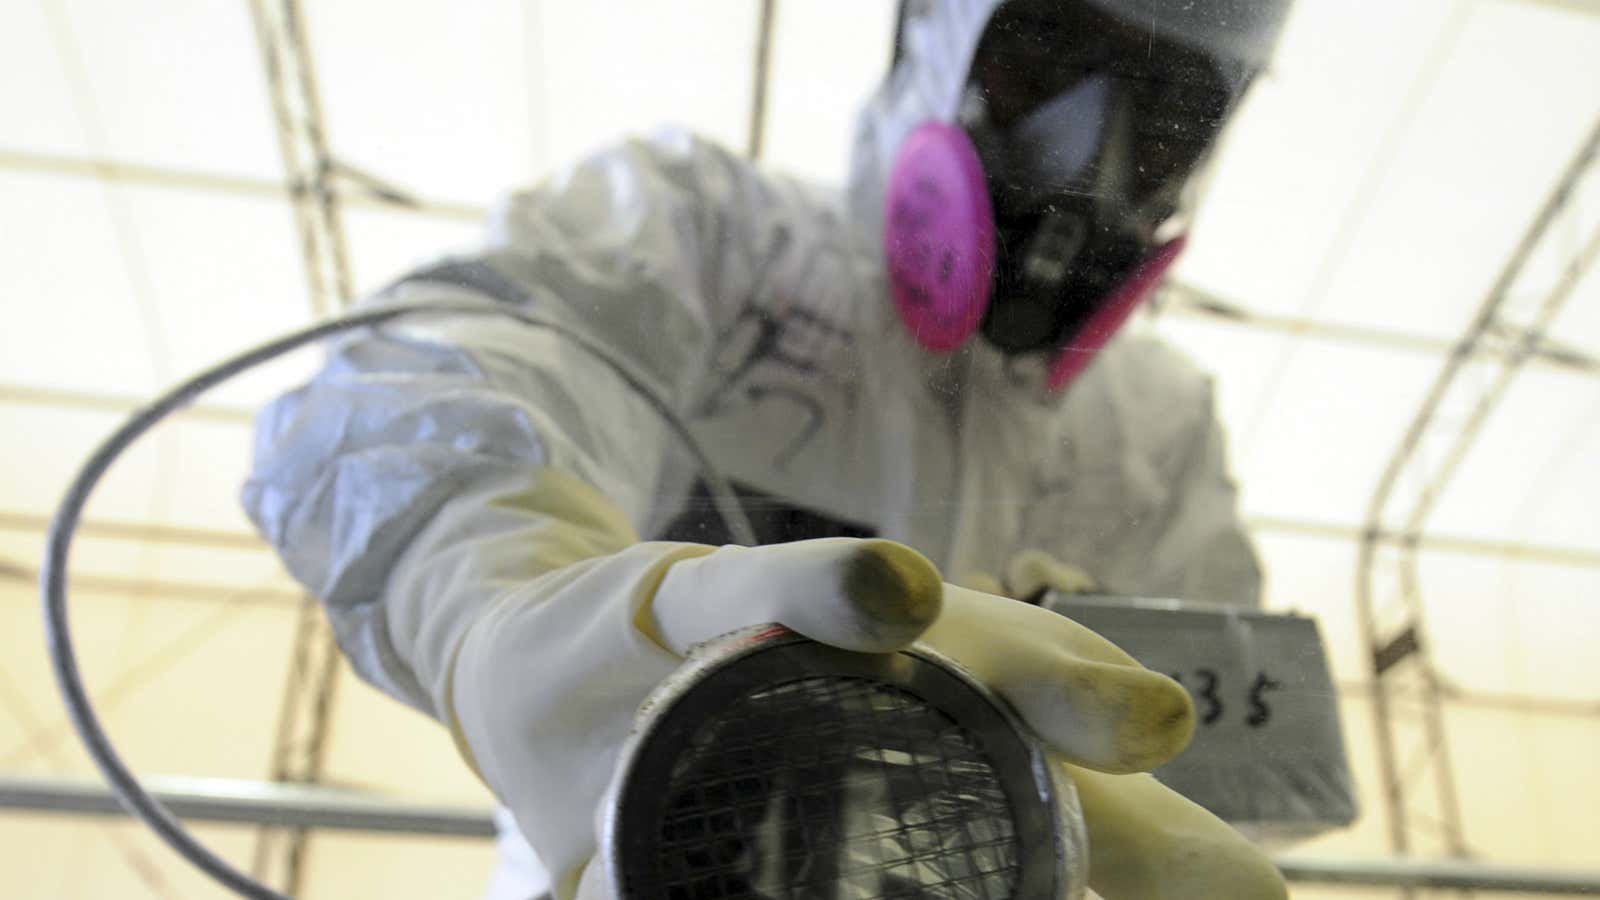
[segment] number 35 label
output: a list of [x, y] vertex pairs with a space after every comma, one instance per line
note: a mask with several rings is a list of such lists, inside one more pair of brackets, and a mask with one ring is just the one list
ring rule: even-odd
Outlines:
[[1177, 680], [1193, 698], [1197, 728], [1189, 748], [1154, 774], [1164, 783], [1232, 823], [1286, 836], [1303, 836], [1352, 821], [1356, 810], [1340, 726], [1338, 703], [1316, 621], [1301, 616], [1150, 600], [1047, 595], [1040, 604], [1100, 633], [1154, 671], [1165, 673]]
[[[1166, 673], [1188, 689], [1197, 702], [1197, 717], [1201, 726], [1212, 726], [1223, 720], [1224, 716], [1237, 708], [1246, 726], [1253, 728], [1263, 727], [1272, 720], [1273, 710], [1269, 702], [1268, 693], [1284, 687], [1283, 683], [1259, 670], [1247, 686], [1233, 685], [1223, 687], [1223, 679], [1216, 669], [1201, 667], [1188, 672], [1176, 671]], [[1234, 699], [1238, 701], [1235, 708]]]

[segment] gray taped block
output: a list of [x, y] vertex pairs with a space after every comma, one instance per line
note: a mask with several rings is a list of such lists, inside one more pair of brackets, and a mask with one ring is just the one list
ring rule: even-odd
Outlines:
[[1351, 823], [1358, 814], [1340, 726], [1338, 700], [1316, 621], [1302, 616], [1162, 600], [1053, 594], [1047, 594], [1040, 604], [1102, 634], [1149, 668], [1175, 677], [1193, 697], [1198, 725], [1192, 745], [1178, 758], [1154, 773], [1160, 780], [1242, 830], [1258, 838], [1292, 840]]

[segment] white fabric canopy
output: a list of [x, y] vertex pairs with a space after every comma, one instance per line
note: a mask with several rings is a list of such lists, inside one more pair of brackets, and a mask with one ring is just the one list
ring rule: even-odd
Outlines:
[[[1355, 618], [1356, 534], [1380, 476], [1442, 365], [1600, 112], [1600, 9], [1575, 0], [1300, 0], [1278, 53], [1228, 138], [1177, 282], [1270, 322], [1209, 317], [1173, 304], [1135, 325], [1161, 333], [1214, 373], [1245, 515], [1257, 525], [1271, 605], [1319, 615], [1341, 682], [1364, 682], [1370, 671]], [[0, 377], [0, 562], [36, 567], [42, 526], [79, 459], [136, 402], [197, 367], [313, 318], [300, 236], [285, 181], [269, 87], [247, 3], [44, 0], [0, 6]], [[762, 4], [740, 0], [647, 3], [518, 1], [384, 3], [333, 0], [302, 5], [331, 154], [341, 163], [430, 203], [416, 210], [350, 197], [341, 220], [353, 285], [369, 292], [420, 261], [474, 241], [476, 212], [600, 142], [669, 118], [741, 149], [749, 144]], [[1600, 703], [1600, 371], [1532, 360], [1489, 415], [1426, 525], [1420, 572], [1433, 658], [1446, 678], [1472, 692]], [[182, 536], [140, 541], [101, 534], [86, 537], [77, 567], [89, 580], [77, 605], [92, 681], [122, 703], [110, 717], [141, 767], [263, 778], [293, 637], [294, 594], [267, 552]], [[1600, 717], [1462, 703], [1449, 708], [1456, 755], [1469, 840], [1495, 862], [1587, 862], [1598, 813], [1574, 799], [1599, 793]], [[854, 107], [889, 62], [893, 0], [780, 0], [773, 25], [760, 155], [774, 166], [823, 182], [843, 178]], [[220, 391], [125, 460], [92, 506], [94, 521], [242, 536], [249, 531], [235, 503], [254, 405], [305, 371], [303, 358]], [[348, 684], [338, 692], [328, 776], [414, 795], [483, 800], [440, 733]], [[52, 696], [29, 583], [0, 583], [0, 773], [86, 772]], [[75, 898], [106, 894], [87, 872], [103, 862], [154, 896], [198, 884], [162, 854], [159, 876], [134, 876], [145, 836], [105, 825], [86, 843], [69, 823], [0, 817], [0, 871], [23, 872], [25, 893]], [[405, 856], [390, 896], [473, 896], [488, 848], [319, 836], [311, 884], [338, 892]], [[1591, 172], [1506, 301], [1505, 319], [1524, 324], [1600, 222], [1600, 175]], [[1352, 832], [1323, 841], [1330, 852], [1386, 852], [1365, 702], [1350, 701], [1348, 737], [1370, 814]], [[1591, 268], [1549, 333], [1559, 346], [1600, 358], [1600, 275]], [[269, 591], [238, 610], [172, 587]], [[251, 844], [238, 831], [225, 837], [246, 862]]]

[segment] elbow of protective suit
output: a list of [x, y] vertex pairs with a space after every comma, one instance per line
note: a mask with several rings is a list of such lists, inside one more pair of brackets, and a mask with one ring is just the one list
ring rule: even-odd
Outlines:
[[[367, 415], [349, 402], [332, 404], [308, 387], [269, 407], [259, 423], [255, 470], [241, 491], [241, 502], [263, 536], [275, 547], [289, 572], [323, 604], [338, 642], [357, 674], [382, 691], [435, 718], [444, 719], [449, 661], [464, 632], [500, 594], [573, 562], [620, 551], [637, 540], [626, 515], [577, 478], [545, 463], [545, 451], [535, 436], [477, 435], [473, 445], [405, 441], [404, 434], [427, 426], [448, 399], [442, 390], [396, 414], [389, 404], [379, 404], [384, 416]], [[474, 420], [481, 429], [496, 424], [510, 414]], [[333, 400], [346, 400], [352, 389], [342, 386]]]
[[[657, 583], [674, 560], [712, 552], [696, 545], [640, 544], [624, 508], [577, 474], [586, 458], [537, 407], [473, 377], [386, 371], [328, 378], [280, 401], [260, 419], [255, 467], [240, 500], [297, 580], [322, 601], [342, 649], [358, 673], [377, 688], [445, 724], [464, 758], [503, 803], [513, 810], [556, 809], [560, 829], [518, 817], [542, 861], [557, 875], [573, 870], [589, 854], [589, 830], [570, 826], [588, 820], [616, 747], [622, 743], [638, 701], [681, 662], [638, 624]], [[530, 768], [560, 775], [530, 779]], [[441, 428], [464, 419], [470, 428]]]
[[498, 606], [518, 606], [547, 595], [570, 568], [579, 563], [620, 553], [638, 541], [624, 514], [589, 485], [559, 469], [542, 467], [518, 471], [464, 488], [416, 534], [387, 577], [381, 597], [386, 639], [428, 698], [433, 714], [452, 726], [450, 684], [461, 645], [472, 629], [482, 626]]

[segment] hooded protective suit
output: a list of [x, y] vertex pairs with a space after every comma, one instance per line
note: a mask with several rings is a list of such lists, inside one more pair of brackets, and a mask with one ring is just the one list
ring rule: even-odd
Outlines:
[[[848, 192], [843, 196], [761, 173], [745, 160], [681, 131], [666, 130], [595, 153], [508, 202], [493, 217], [484, 251], [415, 272], [372, 301], [420, 299], [529, 305], [608, 350], [670, 402], [742, 494], [764, 540], [840, 535], [886, 537], [915, 547], [946, 572], [1000, 572], [1021, 550], [1041, 550], [1084, 571], [1107, 592], [1254, 605], [1260, 588], [1256, 559], [1238, 521], [1208, 380], [1178, 353], [1146, 337], [1120, 336], [1062, 393], [1045, 389], [1041, 363], [1009, 358], [978, 340], [949, 355], [932, 355], [910, 339], [888, 302], [879, 232], [882, 187], [895, 145], [918, 121], [951, 115], [973, 47], [994, 3], [974, 0], [913, 13], [904, 33], [904, 59], [861, 116]], [[648, 405], [604, 366], [555, 335], [487, 317], [390, 327], [342, 342], [319, 376], [263, 411], [244, 505], [296, 578], [324, 602], [343, 650], [363, 677], [398, 699], [442, 719], [452, 689], [450, 672], [425, 660], [449, 659], [465, 627], [507, 586], [543, 570], [514, 551], [508, 508], [540, 469], [560, 470], [612, 501], [639, 536], [715, 544], [725, 540], [690, 463]], [[530, 833], [543, 856], [580, 852]]]

